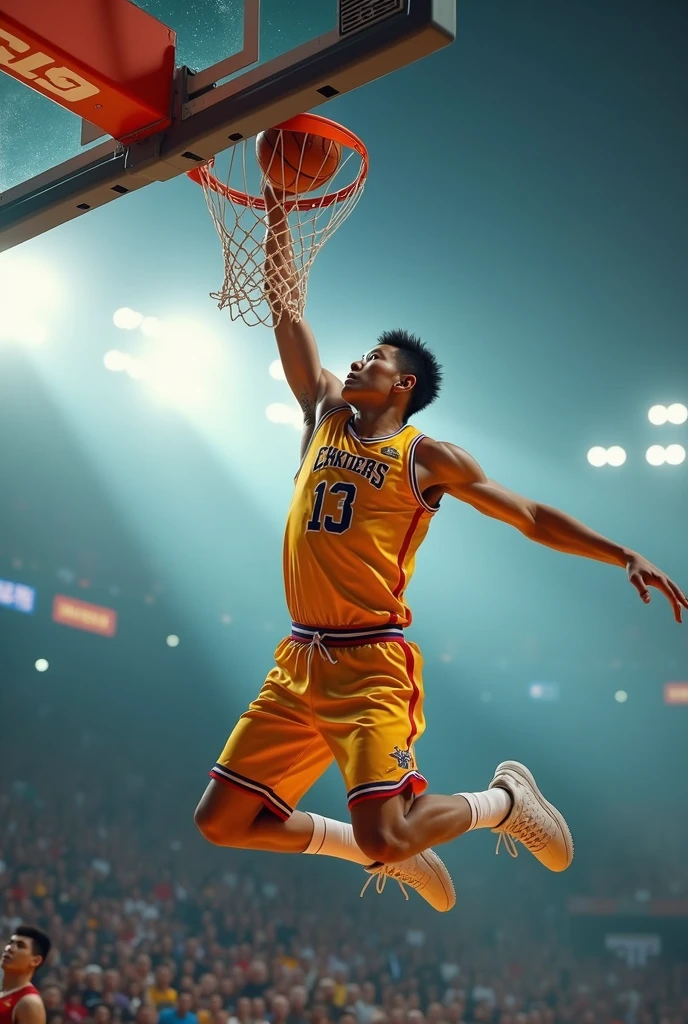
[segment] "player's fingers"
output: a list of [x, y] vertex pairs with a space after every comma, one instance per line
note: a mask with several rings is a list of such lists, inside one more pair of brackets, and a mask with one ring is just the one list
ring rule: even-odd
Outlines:
[[641, 574], [639, 573], [633, 573], [629, 575], [629, 580], [638, 592], [642, 600], [646, 603], [650, 603], [651, 597], [647, 587]]
[[679, 587], [670, 580], [667, 580], [667, 584], [673, 596], [675, 603], [675, 616], [678, 622], [682, 622], [682, 612], [683, 608], [688, 608], [688, 602]]
[[677, 597], [672, 588], [670, 581], [666, 577], [659, 576], [655, 579], [648, 581], [650, 585], [654, 586], [662, 592], [667, 598], [671, 604], [674, 615], [677, 622], [681, 623], [681, 605]]
[[688, 608], [688, 598], [677, 585], [670, 580], [668, 582], [673, 591], [680, 603], [684, 608]]

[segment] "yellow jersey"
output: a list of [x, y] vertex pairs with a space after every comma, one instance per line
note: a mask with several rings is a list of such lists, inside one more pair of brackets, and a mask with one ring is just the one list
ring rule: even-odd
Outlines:
[[283, 557], [286, 599], [293, 622], [304, 626], [343, 628], [355, 626], [410, 625], [411, 615], [404, 593], [414, 571], [416, 551], [425, 537], [435, 509], [425, 502], [417, 484], [415, 462], [417, 447], [424, 435], [409, 424], [390, 436], [371, 439], [358, 437], [354, 431], [352, 409], [348, 405], [328, 411], [318, 423], [298, 472], [286, 526]]

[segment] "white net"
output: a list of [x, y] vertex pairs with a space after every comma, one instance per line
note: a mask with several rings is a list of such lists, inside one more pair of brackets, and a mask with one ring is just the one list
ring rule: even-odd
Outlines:
[[[275, 184], [274, 190], [282, 221], [280, 232], [274, 235], [278, 259], [272, 255], [266, 264], [267, 219], [263, 188], [268, 175], [272, 181], [287, 179], [279, 171], [280, 159], [284, 161], [283, 128], [279, 128], [270, 164], [262, 175], [251, 144], [245, 140], [230, 150], [228, 170], [221, 181], [213, 161], [191, 173], [192, 178], [202, 185], [207, 205], [222, 245], [224, 276], [221, 288], [211, 294], [221, 309], [227, 309], [233, 320], [240, 319], [249, 326], [277, 323], [284, 316], [297, 323], [303, 316], [310, 270], [321, 248], [351, 213], [361, 197], [367, 171], [367, 154], [361, 143], [352, 135], [356, 148], [345, 147], [335, 171], [320, 188], [296, 195], [286, 193]], [[323, 167], [315, 171], [311, 160], [308, 173], [315, 178], [325, 177], [325, 162], [331, 151], [322, 146]], [[309, 134], [304, 132], [297, 181], [302, 181], [302, 162], [308, 147]], [[290, 130], [292, 148], [295, 134]], [[315, 121], [314, 115], [301, 115]], [[266, 275], [269, 280], [269, 302]]]

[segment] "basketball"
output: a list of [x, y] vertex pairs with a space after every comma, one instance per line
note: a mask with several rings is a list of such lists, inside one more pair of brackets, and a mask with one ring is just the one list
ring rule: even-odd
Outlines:
[[337, 170], [341, 161], [342, 149], [338, 142], [315, 135], [272, 128], [259, 134], [256, 141], [256, 155], [261, 170], [278, 190], [292, 194], [301, 194], [315, 190], [331, 179]]

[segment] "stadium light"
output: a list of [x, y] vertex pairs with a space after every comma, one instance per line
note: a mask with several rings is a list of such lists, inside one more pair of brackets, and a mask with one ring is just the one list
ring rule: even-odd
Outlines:
[[47, 340], [48, 330], [43, 318], [46, 313], [53, 313], [63, 297], [64, 290], [51, 265], [34, 258], [7, 253], [0, 258], [0, 339], [35, 346], [41, 345]]
[[672, 403], [667, 409], [667, 418], [668, 422], [674, 425], [683, 425], [688, 419], [688, 409], [683, 403]]
[[606, 454], [608, 465], [617, 468], [623, 465], [626, 461], [627, 456], [625, 450], [619, 446], [613, 446], [608, 448]]
[[143, 318], [140, 327], [142, 332], [146, 337], [153, 338], [158, 338], [162, 334], [163, 326], [159, 319], [153, 316], [148, 316]]
[[150, 393], [159, 400], [189, 412], [206, 407], [221, 358], [221, 348], [212, 330], [202, 322], [184, 318], [164, 321], [160, 326], [160, 336], [149, 340], [140, 376], [144, 376]]
[[607, 464], [607, 452], [605, 448], [599, 446], [595, 446], [590, 449], [587, 454], [587, 458], [590, 465], [596, 468], [601, 468]]
[[665, 450], [665, 460], [667, 464], [674, 466], [682, 464], [686, 457], [686, 450], [681, 444], [669, 444]]
[[651, 423], [656, 426], [664, 425], [667, 421], [668, 417], [668, 411], [666, 407], [662, 405], [655, 405], [650, 408], [648, 414], [648, 418]]
[[651, 445], [646, 452], [646, 459], [649, 464], [656, 467], [664, 464], [666, 460], [666, 456], [665, 449], [660, 445]]
[[286, 405], [285, 403], [272, 403], [267, 406], [265, 412], [266, 418], [272, 423], [284, 425], [293, 425], [300, 414], [299, 410], [294, 407]]
[[105, 353], [103, 360], [104, 365], [107, 370], [113, 372], [120, 372], [126, 370], [129, 362], [129, 355], [118, 350], [111, 350]]
[[607, 449], [600, 446], [595, 446], [588, 451], [587, 456], [589, 464], [596, 468], [600, 468], [606, 465], [616, 468], [620, 467], [626, 462], [627, 456], [625, 450], [619, 446], [614, 445]]
[[47, 671], [49, 667], [49, 663], [46, 659], [40, 658], [35, 663], [35, 669], [39, 672], [43, 672]]
[[147, 367], [143, 360], [131, 358], [130, 357], [125, 368], [126, 372], [131, 378], [136, 380], [144, 378], [147, 374]]
[[133, 330], [140, 326], [144, 318], [142, 314], [127, 307], [121, 307], [114, 312], [113, 317], [113, 322], [116, 327], [125, 330]]
[[269, 370], [269, 374], [273, 379], [283, 381], [286, 379], [284, 370], [280, 359], [276, 359], [270, 363]]

